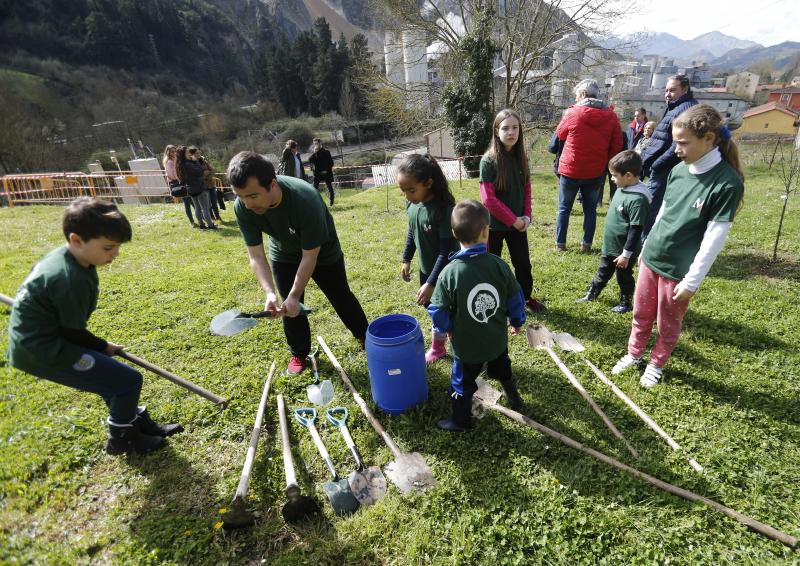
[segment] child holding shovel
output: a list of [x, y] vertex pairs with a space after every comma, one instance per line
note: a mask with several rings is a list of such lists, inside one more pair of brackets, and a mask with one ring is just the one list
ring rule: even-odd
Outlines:
[[741, 204], [744, 190], [743, 175], [736, 146], [719, 112], [707, 105], [695, 105], [684, 111], [671, 123], [676, 155], [683, 161], [670, 172], [663, 203], [642, 251], [639, 277], [635, 293], [632, 329], [628, 345], [628, 353], [619, 360], [612, 370], [612, 375], [639, 364], [651, 334], [653, 325], [657, 321], [658, 333], [650, 361], [640, 379], [640, 384], [647, 389], [658, 384], [666, 364], [680, 336], [682, 322], [691, 300], [723, 247], [735, 216]]
[[49, 253], [34, 266], [17, 293], [10, 319], [8, 333], [9, 343], [7, 357], [11, 366], [48, 381], [100, 395], [106, 403], [110, 414], [107, 420], [109, 436], [104, 450], [111, 455], [128, 452], [147, 453], [163, 446], [165, 437], [183, 430], [180, 424], [161, 425], [153, 421], [145, 407], [138, 406], [142, 383], [141, 373], [112, 358], [124, 347], [103, 340], [86, 329], [87, 322], [97, 305], [98, 293], [98, 277], [96, 267], [110, 264], [118, 255], [121, 244], [130, 241], [132, 232], [129, 222], [114, 204], [96, 198], [79, 197], [66, 208], [63, 219], [63, 232], [68, 244]]
[[[435, 159], [429, 155], [411, 154], [398, 167], [397, 181], [404, 196], [407, 200], [408, 229], [405, 247], [402, 254], [401, 277], [406, 282], [410, 281], [411, 264], [415, 251], [419, 251], [419, 278], [420, 286], [416, 294], [416, 304], [428, 306], [441, 270], [447, 265], [450, 254], [458, 249], [457, 243], [453, 237], [450, 226], [450, 219], [455, 200], [449, 188], [448, 181]], [[425, 359], [428, 364], [432, 363], [446, 355], [445, 343], [447, 334], [434, 332], [430, 349], [426, 352]]]
[[613, 157], [609, 163], [608, 170], [618, 188], [611, 199], [604, 227], [603, 244], [598, 270], [585, 295], [575, 302], [587, 302], [594, 301], [605, 287], [615, 272], [620, 289], [620, 303], [610, 310], [619, 314], [631, 312], [635, 285], [633, 271], [641, 245], [641, 233], [649, 214], [651, 196], [645, 185], [638, 180], [642, 165], [640, 156], [632, 150], [626, 150]]
[[514, 334], [524, 324], [526, 317], [524, 296], [519, 284], [507, 264], [496, 255], [487, 253], [487, 242], [489, 235], [489, 212], [479, 201], [467, 200], [457, 204], [453, 210], [451, 222], [453, 235], [460, 243], [461, 250], [452, 256], [449, 264], [442, 270], [428, 309], [436, 332], [450, 332], [454, 355], [450, 392], [452, 411], [451, 418], [438, 421], [439, 429], [460, 433], [470, 428], [472, 395], [477, 391], [476, 378], [486, 362], [488, 376], [499, 380], [512, 410], [520, 410], [523, 404], [512, 376], [510, 359], [508, 355], [508, 321], [514, 328]]

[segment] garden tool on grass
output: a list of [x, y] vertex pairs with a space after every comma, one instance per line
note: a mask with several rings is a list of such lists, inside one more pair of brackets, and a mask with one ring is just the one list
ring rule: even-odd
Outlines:
[[248, 499], [247, 494], [256, 451], [262, 429], [263, 420], [265, 408], [276, 366], [274, 361], [270, 368], [257, 411], [244, 464], [235, 495], [227, 511], [222, 515], [224, 528], [238, 528], [247, 526], [253, 523], [255, 519], [254, 514], [246, 509]]
[[474, 396], [488, 408], [504, 415], [517, 422], [528, 426], [570, 447], [586, 454], [593, 458], [640, 479], [662, 490], [690, 501], [699, 502], [737, 521], [767, 537], [780, 542], [794, 549], [798, 542], [796, 538], [723, 505], [713, 500], [668, 483], [642, 472], [596, 450], [588, 447], [519, 413], [497, 403], [499, 392], [482, 379], [478, 377], [477, 381], [478, 389]]
[[387, 487], [386, 479], [378, 466], [371, 466], [365, 469], [361, 456], [347, 427], [348, 411], [346, 407], [334, 407], [326, 411], [326, 415], [329, 422], [339, 429], [353, 457], [357, 467], [348, 477], [348, 483], [354, 495], [361, 505], [370, 505], [375, 503], [386, 495]]
[[586, 401], [594, 411], [603, 421], [609, 430], [618, 438], [622, 440], [629, 452], [634, 458], [638, 458], [638, 453], [606, 415], [559, 357], [553, 350], [554, 340], [553, 336], [549, 330], [542, 325], [538, 324], [528, 326], [526, 330], [529, 346], [536, 349], [545, 349], [558, 367], [567, 378], [570, 383]]
[[[665, 440], [670, 447], [676, 451], [682, 451], [687, 458], [689, 464], [695, 471], [702, 472], [703, 468], [695, 459], [687, 455], [680, 445], [674, 440], [646, 413], [635, 403], [598, 368], [590, 361], [586, 358], [582, 356], [584, 362], [603, 383], [611, 388], [612, 392], [631, 408], [649, 427]], [[585, 347], [575, 338], [568, 333], [554, 333], [555, 343], [563, 350], [569, 352], [581, 352], [585, 351]]]
[[[245, 331], [257, 325], [260, 318], [267, 318], [274, 319], [285, 315], [281, 313], [277, 313], [269, 311], [264, 311], [252, 313], [244, 313], [237, 309], [229, 309], [215, 316], [210, 323], [210, 327], [212, 334], [223, 336], [232, 336]], [[306, 316], [313, 311], [301, 302], [299, 316]]]
[[334, 396], [334, 386], [330, 380], [320, 381], [316, 357], [319, 349], [315, 348], [309, 355], [311, 361], [315, 379], [313, 383], [307, 386], [307, 396], [310, 402], [316, 405], [326, 406], [331, 402]]
[[317, 413], [315, 408], [300, 408], [295, 410], [295, 418], [308, 429], [317, 448], [332, 476], [331, 481], [323, 483], [323, 488], [335, 513], [340, 516], [353, 514], [359, 507], [359, 503], [346, 480], [339, 477], [332, 460], [319, 434], [315, 425]]
[[[230, 400], [229, 398], [222, 398], [199, 386], [174, 374], [123, 350], [118, 352], [116, 355], [132, 363], [150, 371], [196, 394], [209, 400], [223, 408], [226, 407]], [[12, 307], [15, 301], [6, 295], [0, 294], [0, 301]]]
[[311, 497], [302, 495], [296, 477], [290, 444], [288, 426], [283, 395], [279, 394], [277, 398], [277, 405], [280, 427], [282, 451], [286, 485], [285, 491], [287, 500], [282, 507], [281, 513], [287, 523], [298, 523], [312, 515], [317, 514], [320, 510], [316, 500]]
[[406, 494], [414, 490], [424, 490], [437, 484], [432, 472], [422, 456], [419, 452], [409, 453], [404, 453], [384, 429], [355, 388], [346, 373], [321, 336], [316, 339], [340, 375], [367, 419], [392, 452], [395, 458], [384, 467], [385, 474], [398, 488], [402, 493]]

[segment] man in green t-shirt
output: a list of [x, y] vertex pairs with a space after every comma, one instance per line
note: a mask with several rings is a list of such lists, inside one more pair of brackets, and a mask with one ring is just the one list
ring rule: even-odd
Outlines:
[[486, 363], [488, 377], [499, 380], [512, 409], [520, 410], [523, 404], [513, 378], [508, 350], [508, 321], [517, 332], [526, 320], [525, 304], [521, 288], [508, 265], [498, 256], [488, 253], [486, 244], [489, 234], [489, 212], [479, 201], [467, 200], [456, 204], [452, 214], [452, 230], [461, 247], [441, 273], [428, 310], [433, 320], [435, 331], [451, 333], [454, 356], [450, 390], [452, 417], [438, 422], [440, 429], [461, 433], [470, 427], [471, 399], [477, 389], [476, 378]]
[[105, 449], [110, 454], [129, 452], [148, 453], [164, 445], [164, 437], [184, 430], [180, 424], [161, 425], [153, 421], [145, 407], [138, 406], [143, 379], [139, 372], [112, 358], [124, 348], [93, 335], [86, 327], [98, 301], [98, 278], [96, 266], [108, 265], [117, 257], [121, 244], [131, 240], [132, 232], [129, 222], [114, 204], [90, 197], [79, 197], [65, 209], [62, 226], [67, 245], [53, 250], [35, 265], [17, 292], [8, 328], [8, 361], [11, 366], [45, 380], [100, 395], [109, 407], [109, 436]]
[[[291, 375], [301, 373], [306, 367], [311, 341], [310, 329], [307, 317], [299, 314], [308, 280], [313, 279], [325, 295], [344, 324], [363, 346], [368, 324], [364, 311], [349, 287], [346, 274], [344, 258], [332, 216], [318, 192], [307, 182], [287, 176], [276, 176], [273, 165], [259, 154], [244, 150], [232, 158], [227, 171], [229, 181], [237, 197], [234, 209], [247, 250], [251, 268], [266, 295], [265, 310], [282, 315], [283, 328], [292, 356], [286, 371]], [[266, 258], [263, 240], [264, 232], [269, 236], [269, 263]], [[284, 299], [279, 307], [275, 288]]]

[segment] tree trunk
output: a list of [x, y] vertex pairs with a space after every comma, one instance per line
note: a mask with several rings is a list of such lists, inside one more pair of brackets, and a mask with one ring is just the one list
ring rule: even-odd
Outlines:
[[784, 194], [785, 198], [780, 217], [779, 223], [773, 248], [772, 261], [777, 261], [777, 250], [782, 229], [782, 225], [789, 198], [789, 194], [788, 192]]

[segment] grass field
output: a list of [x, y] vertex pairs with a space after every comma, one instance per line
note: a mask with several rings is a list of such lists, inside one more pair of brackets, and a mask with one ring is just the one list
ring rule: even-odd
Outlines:
[[[224, 411], [148, 373], [142, 397], [158, 419], [183, 422], [188, 431], [171, 439], [168, 448], [147, 457], [110, 457], [103, 453], [105, 407], [99, 398], [44, 382], [0, 364], [0, 563], [79, 564], [375, 564], [798, 563], [797, 554], [717, 513], [659, 491], [495, 414], [486, 415], [468, 435], [437, 432], [434, 423], [446, 413], [449, 363], [439, 362], [429, 371], [429, 403], [405, 415], [378, 417], [404, 450], [422, 452], [440, 482], [432, 492], [403, 497], [393, 486], [385, 500], [346, 519], [335, 517], [326, 503], [323, 517], [300, 529], [287, 527], [280, 517], [284, 485], [274, 393], [283, 392], [291, 409], [303, 405], [309, 376], [278, 379], [270, 399], [250, 492], [259, 519], [252, 529], [229, 533], [215, 526], [234, 493], [264, 379], [272, 359], [282, 368], [289, 361], [279, 324], [268, 322], [231, 339], [209, 335], [208, 324], [213, 314], [232, 307], [253, 310], [262, 302], [229, 207], [220, 232], [191, 231], [180, 206], [123, 206], [134, 227], [134, 238], [113, 265], [100, 270], [101, 296], [89, 328], [132, 351], [235, 401]], [[681, 340], [665, 373], [667, 382], [651, 391], [640, 389], [636, 373], [621, 374], [615, 381], [706, 468], [698, 475], [597, 380], [572, 353], [562, 357], [642, 456], [635, 462], [576, 393], [544, 352], [529, 350], [522, 336], [510, 341], [513, 365], [530, 417], [655, 476], [703, 494], [798, 537], [800, 533], [800, 369], [800, 250], [800, 217], [797, 204], [790, 204], [778, 263], [768, 261], [780, 206], [778, 182], [765, 171], [750, 167], [744, 207], [734, 225], [727, 246], [691, 305]], [[575, 305], [597, 267], [597, 256], [577, 254], [581, 218], [576, 208], [569, 234], [570, 253], [558, 255], [552, 250], [557, 189], [547, 167], [534, 178], [534, 222], [530, 237], [536, 292], [550, 307], [539, 319], [553, 330], [570, 332], [586, 344], [588, 357], [607, 371], [625, 349], [631, 317], [611, 314], [618, 289], [613, 281], [595, 304]], [[333, 212], [345, 252], [351, 284], [370, 318], [403, 311], [418, 317], [429, 336], [427, 315], [412, 300], [415, 287], [399, 281], [399, 258], [406, 228], [402, 196], [396, 188], [385, 190], [344, 194]], [[0, 209], [0, 291], [12, 295], [34, 262], [60, 242], [60, 207]], [[370, 388], [364, 355], [312, 283], [305, 300], [314, 310], [311, 332], [322, 334], [366, 398]], [[336, 401], [351, 409], [351, 430], [368, 463], [384, 464], [392, 457], [348, 396], [328, 360], [322, 355], [320, 371], [338, 387]], [[295, 457], [304, 491], [324, 501], [325, 468], [306, 431], [291, 423]], [[320, 431], [340, 470], [352, 469], [347, 449], [336, 431], [324, 424]], [[477, 196], [475, 181], [454, 188], [458, 198]], [[606, 206], [601, 209], [595, 243], [599, 242]], [[8, 311], [0, 308], [0, 327], [7, 325]], [[0, 349], [5, 350], [7, 333], [0, 331]]]

